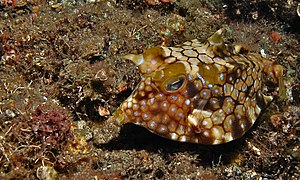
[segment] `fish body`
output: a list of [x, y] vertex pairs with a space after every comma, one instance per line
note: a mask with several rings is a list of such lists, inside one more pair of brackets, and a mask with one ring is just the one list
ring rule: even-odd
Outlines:
[[224, 42], [222, 35], [226, 29], [220, 29], [205, 41], [193, 40], [174, 47], [157, 46], [146, 50], [141, 54], [128, 54], [123, 57], [132, 61], [138, 66], [141, 77], [141, 81], [130, 96], [119, 107], [114, 114], [117, 123], [120, 125], [128, 123], [133, 123], [144, 127], [152, 132], [169, 139], [184, 142], [189, 142], [201, 144], [220, 144], [229, 142], [244, 135], [252, 126], [263, 109], [272, 101], [273, 97], [264, 95], [262, 91], [263, 76], [265, 75], [278, 84], [281, 89], [283, 88], [282, 76], [283, 74], [283, 67], [274, 63], [258, 54], [249, 52], [247, 49], [240, 45], [233, 46]]

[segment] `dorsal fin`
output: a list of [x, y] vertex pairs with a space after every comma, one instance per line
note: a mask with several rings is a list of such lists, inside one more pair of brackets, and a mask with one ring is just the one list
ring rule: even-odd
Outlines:
[[207, 39], [208, 44], [209, 42], [209, 46], [208, 48], [212, 50], [214, 54], [220, 57], [229, 56], [230, 56], [230, 52], [229, 52], [228, 48], [224, 42], [222, 35], [223, 34], [227, 31], [225, 28], [222, 28], [217, 31], [211, 36]]

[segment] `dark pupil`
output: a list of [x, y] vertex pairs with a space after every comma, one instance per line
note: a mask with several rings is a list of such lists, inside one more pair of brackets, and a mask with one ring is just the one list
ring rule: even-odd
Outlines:
[[170, 83], [170, 84], [167, 85], [167, 90], [170, 91], [175, 91], [179, 89], [183, 84], [185, 79], [184, 77], [181, 77], [175, 81]]

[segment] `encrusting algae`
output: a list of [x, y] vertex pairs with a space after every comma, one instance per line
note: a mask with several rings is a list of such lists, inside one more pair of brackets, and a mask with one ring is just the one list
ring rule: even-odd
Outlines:
[[255, 53], [251, 53], [247, 49], [240, 45], [232, 45], [225, 43], [221, 36], [225, 31], [225, 29], [220, 29], [205, 41], [200, 41], [196, 39], [186, 42], [181, 45], [173, 47], [169, 47], [159, 46], [148, 49], [143, 53], [135, 55], [131, 54], [126, 55], [122, 58], [133, 61], [138, 67], [141, 76], [141, 81], [133, 92], [121, 105], [114, 114], [116, 120], [119, 125], [130, 123], [138, 124], [163, 137], [177, 141], [204, 144], [220, 144], [228, 142], [240, 137], [252, 126], [261, 112], [272, 100], [274, 96], [267, 96], [262, 93], [263, 76], [265, 75], [279, 85], [279, 95], [285, 93], [282, 77], [283, 73], [283, 67]]

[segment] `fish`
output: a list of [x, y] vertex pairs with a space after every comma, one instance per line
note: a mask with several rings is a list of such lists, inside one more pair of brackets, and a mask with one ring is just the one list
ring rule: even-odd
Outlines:
[[207, 39], [201, 40], [195, 39], [173, 47], [158, 46], [147, 49], [142, 54], [128, 54], [123, 56], [124, 59], [132, 61], [136, 65], [141, 76], [141, 80], [132, 93], [120, 106], [113, 114], [116, 123], [120, 126], [131, 123], [144, 127], [150, 131], [163, 137], [175, 141], [211, 145], [227, 143], [243, 136], [253, 125], [261, 113], [274, 99], [274, 95], [265, 95], [263, 92], [263, 84], [267, 79], [277, 84], [279, 88], [279, 95], [284, 94], [283, 74], [284, 70], [282, 66], [256, 53], [250, 51], [242, 45], [237, 44], [235, 45], [224, 41], [223, 36], [227, 30], [225, 27], [217, 31]]

